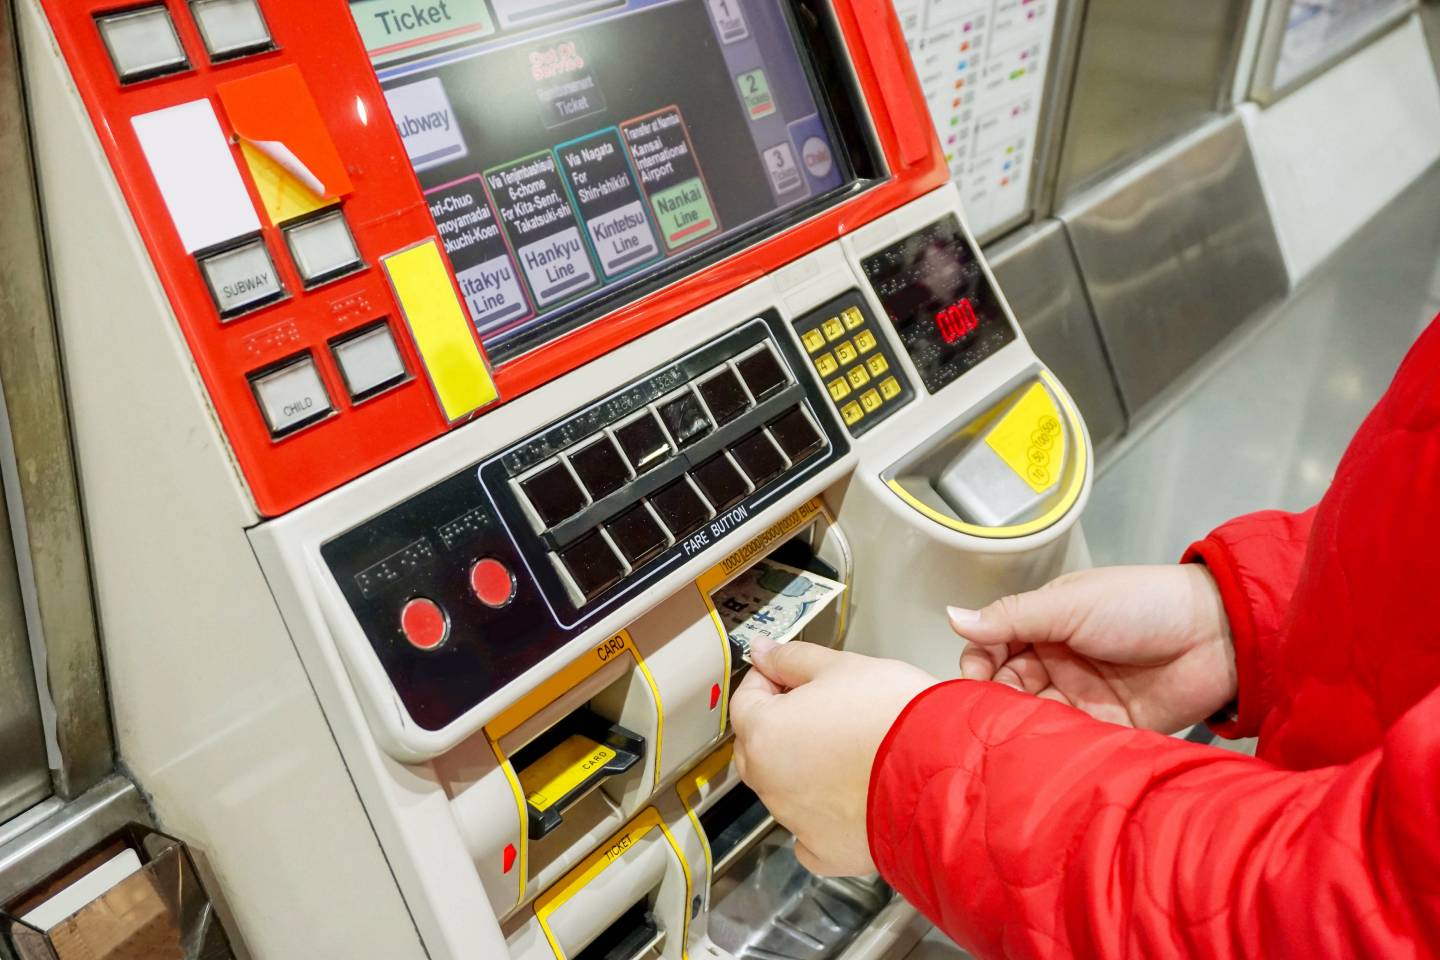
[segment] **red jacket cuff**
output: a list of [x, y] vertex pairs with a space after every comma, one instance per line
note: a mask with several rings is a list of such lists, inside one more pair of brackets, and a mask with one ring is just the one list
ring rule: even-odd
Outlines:
[[1212, 536], [1193, 544], [1186, 550], [1181, 562], [1202, 562], [1215, 580], [1230, 627], [1237, 674], [1237, 709], [1231, 717], [1222, 722], [1210, 721], [1211, 728], [1220, 736], [1231, 739], [1258, 736], [1266, 701], [1262, 691], [1261, 658], [1251, 602], [1229, 550], [1218, 537]]

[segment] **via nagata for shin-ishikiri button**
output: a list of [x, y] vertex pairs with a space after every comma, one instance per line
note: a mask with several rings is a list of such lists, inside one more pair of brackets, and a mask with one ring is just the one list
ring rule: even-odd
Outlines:
[[261, 409], [273, 436], [282, 436], [325, 417], [332, 411], [332, 405], [312, 358], [306, 354], [253, 377], [252, 386]]

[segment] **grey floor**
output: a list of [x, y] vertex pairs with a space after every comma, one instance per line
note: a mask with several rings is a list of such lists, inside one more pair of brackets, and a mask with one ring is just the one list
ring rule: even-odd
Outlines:
[[1440, 309], [1440, 168], [1436, 166], [1370, 222], [1266, 319], [1211, 357], [1190, 390], [1137, 431], [1104, 462], [1083, 523], [1097, 564], [1174, 562], [1187, 544], [1232, 516], [1265, 508], [1302, 509], [1320, 499], [1352, 434], [1384, 390], [1409, 346]]

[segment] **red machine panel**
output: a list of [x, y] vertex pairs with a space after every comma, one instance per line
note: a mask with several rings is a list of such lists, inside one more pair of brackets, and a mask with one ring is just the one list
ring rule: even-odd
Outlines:
[[[206, 0], [42, 0], [47, 14], [260, 512], [269, 517], [283, 513], [483, 413], [484, 405], [459, 417], [447, 416], [433, 381], [437, 355], [417, 348], [381, 259], [440, 237], [349, 6], [344, 0], [258, 1], [263, 26], [208, 16]], [[782, 233], [761, 240], [498, 367], [493, 376], [503, 403], [782, 265], [944, 183], [947, 175], [896, 20], [885, 0], [835, 0], [835, 13], [889, 173], [884, 182], [854, 194]], [[191, 155], [222, 143], [237, 174], [208, 183]], [[445, 350], [479, 353], [479, 338], [467, 327], [472, 344], [443, 343]], [[156, 156], [177, 141], [187, 148], [174, 151], [168, 171]], [[206, 209], [189, 224], [187, 196]], [[227, 237], [207, 234], [229, 216]], [[247, 199], [255, 227], [247, 229]]]

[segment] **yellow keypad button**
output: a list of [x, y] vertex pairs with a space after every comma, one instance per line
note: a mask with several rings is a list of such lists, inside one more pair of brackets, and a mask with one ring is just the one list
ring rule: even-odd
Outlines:
[[853, 425], [863, 418], [864, 412], [859, 404], [852, 401], [841, 408], [841, 415], [847, 425]]
[[895, 377], [891, 376], [882, 381], [879, 387], [881, 393], [885, 400], [890, 400], [896, 398], [902, 393], [902, 388], [898, 381]]
[[883, 354], [877, 354], [866, 360], [866, 366], [872, 376], [879, 376], [885, 373], [888, 369], [888, 361]]
[[844, 325], [847, 330], [852, 330], [862, 325], [865, 319], [863, 314], [858, 307], [850, 306], [845, 309], [842, 313], [842, 318]]
[[827, 390], [834, 401], [838, 402], [851, 393], [851, 388], [848, 382], [843, 378], [837, 378], [827, 383]]
[[857, 389], [862, 387], [869, 382], [870, 378], [864, 366], [857, 366], [847, 371], [847, 378], [852, 386]]
[[868, 330], [863, 330], [855, 335], [854, 342], [856, 346], [862, 354], [868, 352], [876, 347], [877, 343], [874, 333]]
[[872, 388], [861, 395], [860, 402], [867, 413], [872, 413], [879, 409], [883, 402], [881, 397], [877, 390]]
[[835, 355], [841, 364], [846, 365], [852, 363], [858, 358], [858, 354], [853, 344], [848, 340], [841, 343], [835, 347]]
[[823, 348], [825, 344], [825, 340], [824, 336], [819, 329], [813, 329], [802, 333], [802, 340], [808, 352], [813, 353]]
[[815, 363], [817, 370], [822, 377], [827, 377], [833, 374], [840, 368], [833, 354], [827, 352], [816, 358]]
[[840, 320], [835, 317], [831, 317], [823, 322], [822, 328], [825, 338], [831, 342], [841, 337], [844, 333], [844, 328]]

